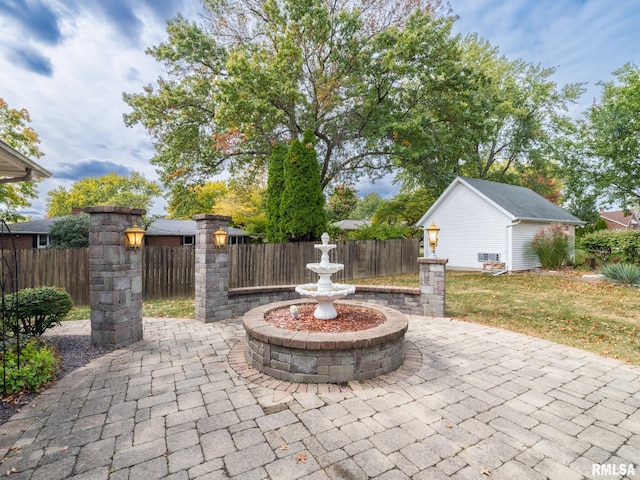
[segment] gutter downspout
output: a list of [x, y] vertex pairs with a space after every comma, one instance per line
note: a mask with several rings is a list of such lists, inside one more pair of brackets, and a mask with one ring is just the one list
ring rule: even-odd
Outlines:
[[18, 177], [4, 178], [0, 178], [0, 184], [14, 183], [33, 180], [34, 176], [34, 170], [30, 168], [26, 168], [26, 173], [24, 176]]
[[510, 224], [506, 226], [507, 232], [507, 260], [505, 263], [505, 270], [501, 272], [497, 272], [494, 276], [496, 275], [500, 275], [512, 270], [513, 265], [512, 264], [512, 231], [510, 232], [511, 228], [521, 223], [522, 219], [521, 218], [517, 218]]

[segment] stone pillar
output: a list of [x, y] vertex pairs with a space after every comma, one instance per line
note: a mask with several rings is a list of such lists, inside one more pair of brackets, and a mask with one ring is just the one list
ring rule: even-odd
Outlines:
[[420, 272], [420, 300], [423, 306], [423, 312], [425, 316], [442, 317], [445, 315], [446, 299], [446, 265], [449, 259], [429, 258], [421, 258], [418, 258]]
[[228, 247], [217, 248], [213, 242], [213, 233], [220, 228], [227, 230], [231, 217], [211, 214], [201, 214], [193, 217], [196, 222], [195, 267], [195, 319], [207, 323], [230, 318], [232, 314], [228, 296], [229, 270]]
[[142, 313], [142, 250], [135, 251], [126, 247], [125, 230], [135, 223], [142, 226], [141, 217], [146, 210], [119, 206], [96, 206], [83, 209], [90, 215], [89, 244], [89, 262], [91, 321], [91, 343], [112, 348], [120, 348], [143, 339]]

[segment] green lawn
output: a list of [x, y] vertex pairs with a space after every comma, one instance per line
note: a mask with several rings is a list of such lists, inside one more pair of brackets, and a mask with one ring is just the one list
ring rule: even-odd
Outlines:
[[[452, 318], [495, 326], [576, 347], [634, 364], [640, 365], [640, 290], [616, 286], [606, 283], [588, 283], [572, 277], [560, 277], [528, 273], [494, 276], [475, 273], [447, 271], [447, 296], [446, 315]], [[142, 316], [194, 318], [194, 298], [144, 302]], [[418, 274], [407, 275], [356, 280], [351, 283], [407, 286], [419, 286]], [[68, 317], [69, 321], [89, 318], [89, 307], [73, 308]]]
[[[640, 290], [612, 285], [608, 283], [589, 283], [574, 277], [563, 277], [526, 273], [496, 276], [478, 273], [447, 271], [447, 284], [446, 315], [452, 318], [494, 326], [573, 346], [640, 366]], [[352, 283], [412, 286], [419, 286], [418, 274], [353, 281]]]

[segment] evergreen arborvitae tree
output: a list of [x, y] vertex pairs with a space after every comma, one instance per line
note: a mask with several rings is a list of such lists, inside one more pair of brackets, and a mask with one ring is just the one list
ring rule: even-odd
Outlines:
[[282, 195], [284, 188], [284, 162], [287, 155], [287, 149], [286, 145], [282, 143], [278, 143], [274, 147], [269, 159], [268, 174], [266, 209], [267, 224], [266, 229], [266, 236], [267, 242], [284, 242], [285, 238], [282, 232], [281, 217], [281, 213], [280, 208]]
[[318, 239], [326, 228], [326, 215], [320, 177], [320, 171], [316, 152], [313, 146], [313, 133], [307, 129], [304, 134], [303, 141], [293, 140], [284, 162], [283, 174], [284, 178], [284, 187], [282, 192], [280, 208], [282, 233], [288, 241], [309, 241]]

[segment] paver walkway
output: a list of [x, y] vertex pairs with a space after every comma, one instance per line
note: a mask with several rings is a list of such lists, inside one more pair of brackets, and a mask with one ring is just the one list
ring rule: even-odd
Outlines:
[[[367, 479], [539, 479], [622, 478], [618, 475], [593, 475], [633, 469], [640, 479], [640, 369], [575, 349], [494, 328], [451, 320], [411, 316], [407, 340], [422, 354], [422, 363], [372, 382], [318, 387], [292, 392], [291, 384], [259, 384], [250, 381], [251, 375], [236, 371], [228, 359], [245, 334], [238, 319], [208, 325], [184, 319], [145, 319], [144, 341], [108, 354], [62, 379], [0, 428], [0, 455], [6, 453], [0, 473], [14, 479], [218, 479]], [[67, 322], [57, 332], [89, 334], [89, 323]]]

